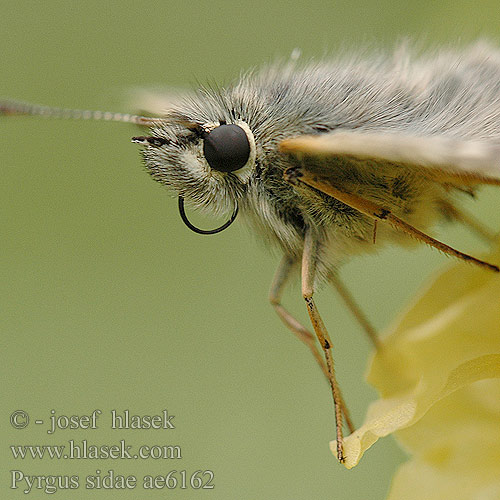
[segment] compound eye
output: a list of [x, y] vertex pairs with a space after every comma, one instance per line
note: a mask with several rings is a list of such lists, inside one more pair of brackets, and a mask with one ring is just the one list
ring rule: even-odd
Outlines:
[[215, 128], [204, 137], [203, 152], [206, 159], [211, 168], [223, 172], [231, 172], [242, 168], [248, 161], [250, 154], [250, 144], [246, 132], [239, 126], [232, 123], [227, 125], [221, 125]]

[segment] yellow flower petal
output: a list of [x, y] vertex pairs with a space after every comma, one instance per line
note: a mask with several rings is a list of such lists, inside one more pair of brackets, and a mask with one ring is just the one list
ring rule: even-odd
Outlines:
[[[413, 430], [426, 413], [451, 394], [479, 380], [500, 377], [500, 275], [459, 263], [438, 277], [430, 287], [400, 319], [390, 333], [383, 341], [382, 349], [375, 355], [367, 378], [380, 392], [381, 398], [370, 406], [364, 424], [345, 440], [346, 467], [350, 468], [356, 465], [365, 451], [381, 437], [397, 431], [397, 435], [406, 447], [423, 456], [433, 448], [434, 439], [414, 438]], [[500, 263], [500, 247], [488, 260]], [[500, 429], [500, 414], [496, 413], [496, 424]], [[333, 452], [335, 448], [334, 441], [331, 445]]]
[[500, 496], [500, 481], [495, 481], [485, 485], [478, 479], [473, 480], [468, 476], [464, 477], [454, 474], [446, 474], [422, 461], [412, 460], [401, 466], [394, 479], [390, 494], [387, 500], [498, 500]]
[[438, 403], [415, 425], [398, 432], [398, 437], [414, 455], [413, 459], [400, 467], [394, 479], [388, 500], [440, 500], [444, 499], [463, 500], [498, 500], [500, 496], [500, 427], [499, 422], [500, 380], [484, 380], [457, 391]]

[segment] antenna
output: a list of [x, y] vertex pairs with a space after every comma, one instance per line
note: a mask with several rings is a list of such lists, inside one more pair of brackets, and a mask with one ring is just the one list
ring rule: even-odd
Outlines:
[[157, 123], [161, 123], [165, 119], [157, 117], [150, 117], [113, 112], [109, 112], [52, 107], [27, 103], [11, 100], [0, 100], [0, 115], [13, 116], [40, 116], [48, 118], [55, 118], [77, 120], [86, 120], [109, 121], [136, 124], [142, 126], [151, 126]]

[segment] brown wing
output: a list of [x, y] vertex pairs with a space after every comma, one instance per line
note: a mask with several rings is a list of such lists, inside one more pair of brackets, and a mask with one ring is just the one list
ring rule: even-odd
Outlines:
[[500, 140], [496, 143], [479, 140], [461, 140], [443, 136], [417, 136], [395, 133], [375, 133], [356, 131], [341, 131], [315, 136], [302, 136], [285, 140], [280, 143], [280, 150], [284, 152], [324, 156], [347, 156], [361, 158], [372, 158], [419, 168], [422, 174], [439, 182], [454, 184], [458, 186], [465, 186], [477, 184], [489, 184], [500, 185]]
[[[280, 150], [287, 153], [327, 156], [343, 156], [359, 158], [370, 158], [416, 169], [424, 175], [436, 181], [454, 185], [458, 187], [479, 184], [491, 184], [500, 185], [500, 146], [481, 141], [463, 141], [445, 137], [420, 137], [391, 133], [370, 133], [355, 131], [343, 131], [317, 136], [303, 136], [282, 141], [280, 145]], [[353, 192], [347, 192], [335, 185], [335, 176], [330, 176], [327, 171], [315, 172], [306, 163], [300, 166], [288, 168], [284, 173], [284, 179], [293, 184], [301, 182], [334, 198], [366, 215], [375, 221], [386, 222], [395, 229], [406, 233], [412, 237], [445, 253], [499, 273], [499, 267], [459, 251], [431, 237], [393, 214], [389, 208], [378, 202], [364, 198]]]

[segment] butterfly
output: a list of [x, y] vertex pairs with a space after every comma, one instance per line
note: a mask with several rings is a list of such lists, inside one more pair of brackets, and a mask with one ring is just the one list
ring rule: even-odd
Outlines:
[[[339, 267], [355, 255], [373, 252], [385, 244], [410, 245], [420, 241], [446, 254], [497, 273], [498, 266], [462, 252], [432, 237], [428, 232], [439, 219], [461, 221], [488, 238], [488, 230], [458, 207], [459, 196], [473, 195], [481, 184], [500, 185], [500, 50], [483, 42], [461, 50], [441, 50], [418, 56], [403, 47], [388, 55], [348, 55], [329, 61], [300, 64], [294, 60], [250, 72], [228, 87], [205, 87], [175, 99], [156, 95], [149, 101], [155, 116], [59, 109], [7, 101], [0, 102], [0, 115], [25, 114], [128, 122], [148, 129], [148, 135], [135, 136], [131, 141], [143, 145], [142, 158], [150, 176], [178, 195], [180, 216], [187, 226], [199, 234], [215, 234], [229, 227], [239, 216], [270, 244], [279, 248], [283, 255], [271, 285], [270, 302], [285, 325], [309, 348], [330, 384], [334, 405], [338, 460], [343, 461], [343, 423], [353, 432], [354, 428], [336, 378], [331, 340], [314, 300], [314, 293], [323, 282], [332, 284], [369, 335], [376, 348], [379, 344], [376, 333], [340, 278]], [[299, 322], [282, 304], [283, 291], [294, 272], [300, 272], [303, 296], [314, 332]], [[199, 229], [189, 221], [184, 202], [216, 215], [231, 214], [227, 222], [214, 230]]]

